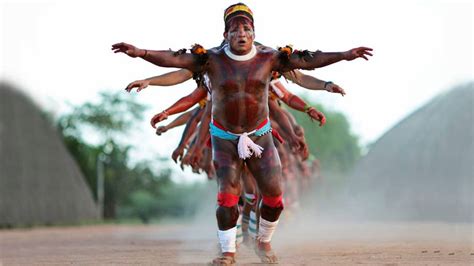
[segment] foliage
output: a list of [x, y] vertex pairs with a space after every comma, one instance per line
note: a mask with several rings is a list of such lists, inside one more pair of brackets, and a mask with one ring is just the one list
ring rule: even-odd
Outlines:
[[[119, 142], [120, 136], [126, 136], [129, 130], [134, 128], [135, 121], [140, 121], [145, 107], [135, 102], [133, 97], [120, 93], [108, 93], [104, 92], [99, 95], [99, 100], [95, 103], [88, 102], [82, 105], [73, 107], [71, 112], [60, 117], [57, 122], [60, 131], [67, 147], [76, 160], [96, 198], [99, 156], [103, 157], [104, 169], [104, 208], [103, 212], [104, 218], [111, 219], [120, 217], [125, 218], [138, 217], [143, 223], [148, 223], [151, 218], [157, 218], [165, 216], [177, 216], [193, 214], [197, 204], [187, 200], [187, 196], [193, 188], [177, 185], [171, 181], [171, 170], [165, 167], [157, 174], [150, 168], [151, 162], [140, 162], [130, 167], [129, 156], [130, 147]], [[99, 144], [92, 144], [87, 141], [90, 134], [98, 134]]]
[[127, 133], [133, 126], [135, 122], [142, 119], [142, 114], [146, 107], [136, 102], [134, 97], [120, 93], [100, 92], [98, 103], [87, 102], [82, 105], [73, 107], [72, 112], [59, 118], [58, 124], [62, 132], [66, 136], [73, 136], [77, 138], [83, 138], [84, 128], [88, 126], [92, 128], [96, 132], [103, 136], [103, 142]]
[[297, 121], [305, 130], [305, 135], [311, 154], [320, 160], [323, 171], [339, 172], [342, 173], [347, 172], [361, 156], [361, 149], [358, 143], [358, 138], [350, 132], [350, 125], [344, 114], [334, 111], [330, 111], [319, 105], [313, 104], [309, 101], [305, 99], [310, 105], [315, 106], [317, 109], [325, 114], [327, 122], [323, 127], [319, 127], [319, 123], [311, 121], [307, 114], [293, 110], [289, 110], [295, 117]]

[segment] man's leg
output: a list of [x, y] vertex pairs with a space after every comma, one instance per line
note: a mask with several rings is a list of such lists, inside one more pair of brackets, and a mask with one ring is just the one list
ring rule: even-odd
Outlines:
[[243, 183], [244, 191], [244, 204], [242, 214], [242, 230], [244, 243], [248, 244], [256, 240], [257, 227], [256, 210], [257, 200], [257, 195], [256, 182], [254, 178], [250, 173], [245, 165], [241, 175]]
[[247, 160], [247, 164], [248, 168], [255, 178], [262, 198], [262, 203], [260, 207], [260, 215], [259, 228], [257, 240], [258, 248], [263, 262], [276, 262], [276, 257], [271, 250], [270, 242], [277, 225], [279, 217], [283, 209], [282, 192], [281, 181], [282, 177], [280, 160], [272, 138], [272, 134], [267, 134], [257, 138], [254, 142], [264, 148], [261, 158], [253, 157]]
[[241, 191], [240, 178], [243, 162], [238, 156], [235, 143], [228, 140], [223, 140], [216, 137], [212, 137], [213, 157], [213, 161], [217, 175], [218, 187], [218, 194], [217, 196], [218, 206], [216, 210], [216, 215], [218, 226], [218, 233], [221, 250], [223, 257], [214, 260], [214, 264], [226, 264], [222, 260], [228, 261], [228, 257], [234, 257], [236, 250], [236, 226], [239, 215], [238, 204]]
[[292, 154], [290, 149], [287, 147], [284, 152], [286, 151], [288, 159], [289, 165], [287, 172], [283, 172], [284, 174], [284, 181], [285, 201], [286, 213], [285, 217], [288, 218], [288, 214], [291, 213], [291, 214], [295, 211], [299, 204], [298, 201], [299, 192], [298, 191], [298, 183], [299, 181], [297, 177], [302, 175], [298, 175], [298, 170], [297, 166], [299, 158], [294, 154]]

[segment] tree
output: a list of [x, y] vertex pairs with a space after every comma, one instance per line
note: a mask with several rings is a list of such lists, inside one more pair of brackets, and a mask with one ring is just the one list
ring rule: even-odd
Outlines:
[[350, 125], [343, 113], [327, 110], [320, 105], [311, 103], [306, 99], [304, 100], [311, 105], [316, 107], [325, 114], [327, 121], [323, 127], [319, 127], [319, 124], [311, 121], [307, 114], [293, 110], [289, 110], [295, 117], [297, 121], [305, 130], [305, 135], [311, 154], [320, 160], [323, 171], [329, 171], [343, 173], [347, 172], [361, 156], [361, 149], [358, 143], [358, 137], [354, 135], [350, 132]]
[[[145, 107], [135, 102], [134, 98], [119, 92], [114, 93], [106, 92], [101, 92], [96, 103], [88, 102], [79, 106], [73, 107], [71, 112], [62, 116], [58, 120], [58, 127], [63, 136], [65, 144], [76, 159], [87, 180], [89, 185], [93, 191], [97, 191], [97, 164], [100, 154], [105, 155], [105, 160], [107, 163], [104, 174], [105, 189], [104, 208], [103, 212], [104, 218], [115, 218], [117, 205], [126, 201], [130, 180], [128, 179], [134, 178], [136, 173], [130, 170], [128, 166], [130, 147], [124, 144], [120, 144], [117, 140], [121, 136], [125, 135], [135, 125], [136, 121], [140, 121]], [[94, 145], [84, 140], [88, 138], [86, 132], [97, 135], [99, 143]], [[97, 193], [94, 194], [97, 200]]]
[[[104, 218], [111, 219], [119, 217], [129, 218], [137, 217], [144, 223], [148, 223], [151, 218], [157, 218], [165, 216], [187, 216], [192, 215], [196, 212], [198, 203], [192, 195], [203, 194], [205, 187], [196, 184], [187, 186], [174, 184], [171, 180], [171, 170], [167, 167], [160, 170], [158, 174], [154, 172], [150, 166], [152, 162], [142, 161], [131, 167], [129, 160], [130, 146], [119, 142], [120, 136], [126, 136], [129, 130], [135, 127], [135, 122], [141, 120], [145, 107], [135, 102], [134, 98], [121, 92], [113, 93], [107, 93], [103, 92], [96, 103], [89, 102], [79, 106], [73, 107], [71, 112], [60, 117], [57, 123], [66, 145], [78, 163], [87, 180], [90, 187], [93, 191], [97, 190], [97, 160], [100, 155], [105, 156], [106, 166], [104, 170], [105, 193], [103, 214]], [[99, 144], [92, 144], [86, 141], [91, 134], [96, 134], [99, 140]]]
[[90, 127], [102, 137], [102, 143], [109, 141], [127, 133], [135, 125], [136, 121], [140, 121], [146, 107], [136, 102], [134, 97], [120, 92], [113, 93], [107, 92], [101, 92], [99, 95], [99, 101], [95, 103], [88, 102], [73, 108], [71, 113], [61, 116], [58, 121], [58, 125], [63, 135], [82, 139], [85, 128]]

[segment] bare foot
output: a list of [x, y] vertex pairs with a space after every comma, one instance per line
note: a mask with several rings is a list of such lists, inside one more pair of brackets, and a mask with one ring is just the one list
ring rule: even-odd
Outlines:
[[235, 260], [235, 253], [224, 252], [222, 255], [214, 259], [213, 260], [213, 261], [209, 264], [214, 266], [229, 265], [235, 265], [236, 261]]
[[272, 264], [276, 264], [278, 263], [278, 259], [275, 253], [272, 249], [270, 243], [259, 242], [258, 240], [254, 250], [261, 260], [262, 263]]

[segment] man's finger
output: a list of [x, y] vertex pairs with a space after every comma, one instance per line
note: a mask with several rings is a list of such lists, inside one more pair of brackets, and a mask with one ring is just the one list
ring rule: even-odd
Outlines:
[[156, 129], [156, 123], [158, 122], [155, 122], [155, 117], [153, 117], [150, 122], [150, 123], [154, 129], [155, 127]]
[[119, 43], [113, 44], [112, 47], [115, 47], [120, 46], [124, 44], [125, 43], [121, 42]]
[[125, 49], [115, 49], [114, 52], [115, 53], [123, 52], [124, 53], [128, 50]]

